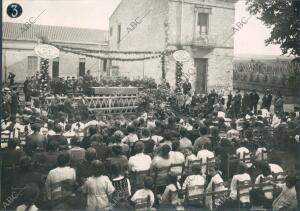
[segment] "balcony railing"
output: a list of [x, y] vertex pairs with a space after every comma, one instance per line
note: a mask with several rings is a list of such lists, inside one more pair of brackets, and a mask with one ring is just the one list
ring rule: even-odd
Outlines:
[[200, 35], [202, 36], [194, 37], [192, 44], [193, 46], [197, 47], [208, 48], [212, 48], [216, 47], [216, 40], [214, 36], [210, 35]]

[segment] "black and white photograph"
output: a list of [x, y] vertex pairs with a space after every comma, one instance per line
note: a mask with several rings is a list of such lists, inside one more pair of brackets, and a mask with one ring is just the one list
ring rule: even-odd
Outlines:
[[255, 211], [300, 210], [300, 145], [299, 141], [300, 43], [300, 0], [2, 0], [1, 5], [1, 80], [0, 113], [1, 125], [0, 148], [0, 210], [33, 211], [53, 210], [164, 211], [190, 211], [194, 210], [219, 211]]

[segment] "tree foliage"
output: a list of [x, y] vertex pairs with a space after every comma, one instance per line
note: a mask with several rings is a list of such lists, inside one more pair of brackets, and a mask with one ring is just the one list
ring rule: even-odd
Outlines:
[[271, 37], [264, 41], [266, 45], [273, 44], [279, 44], [283, 54], [288, 54], [298, 56], [300, 55], [300, 0], [246, 0], [247, 9], [251, 15], [258, 15], [258, 19], [259, 19], [269, 28], [271, 28]]

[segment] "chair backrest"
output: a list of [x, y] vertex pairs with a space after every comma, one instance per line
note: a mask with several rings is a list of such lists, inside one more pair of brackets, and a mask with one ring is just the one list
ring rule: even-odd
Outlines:
[[74, 190], [74, 187], [75, 181], [71, 179], [67, 179], [53, 184], [51, 184], [51, 200], [54, 201], [71, 195]]
[[188, 185], [185, 191], [185, 199], [187, 203], [192, 201], [192, 202], [196, 201], [198, 202], [203, 201], [204, 197], [205, 187], [204, 185], [194, 185], [196, 186], [191, 186], [189, 187]]
[[273, 193], [274, 191], [275, 186], [272, 184], [270, 184], [270, 182], [274, 182], [274, 178], [272, 177], [264, 177], [266, 178], [261, 177], [260, 179], [260, 183], [259, 184], [255, 184], [254, 187], [254, 188], [258, 188], [262, 190], [265, 193]]
[[216, 157], [211, 157], [213, 158], [207, 158], [207, 159], [206, 163], [203, 163], [203, 166], [205, 164], [207, 168], [211, 166], [215, 166], [216, 162]]
[[251, 189], [253, 185], [251, 180], [246, 180], [244, 181], [237, 181], [237, 198], [239, 201], [241, 197], [245, 196], [249, 196], [250, 187]]
[[184, 163], [180, 163], [182, 164], [172, 164], [170, 168], [170, 171], [174, 172], [177, 176], [182, 176], [184, 168]]
[[170, 170], [170, 167], [162, 167], [164, 168], [160, 168], [154, 169], [154, 186], [157, 187], [166, 186], [168, 183], [168, 174]]
[[[184, 195], [184, 190], [180, 189], [176, 190], [173, 191], [171, 189], [169, 192], [169, 196], [168, 194], [170, 204], [177, 205], [181, 204], [181, 199], [183, 199]], [[176, 199], [175, 201], [173, 200]]]
[[253, 159], [252, 153], [249, 151], [248, 153], [244, 152], [242, 158], [239, 153], [238, 155], [238, 158], [240, 158], [240, 161], [246, 163], [251, 163]]
[[285, 182], [286, 176], [287, 176], [285, 172], [279, 172], [277, 173], [273, 173], [272, 175], [274, 179], [274, 182], [277, 183], [281, 183]]
[[187, 173], [188, 176], [191, 175], [192, 171], [191, 170], [192, 166], [197, 165], [201, 167], [202, 165], [202, 159], [198, 160], [196, 160], [190, 161], [188, 162]]
[[263, 150], [261, 153], [261, 160], [263, 161], [267, 161], [268, 159], [268, 151], [267, 150]]
[[145, 177], [149, 176], [150, 172], [150, 170], [147, 170], [143, 171], [135, 171], [130, 173], [129, 178], [130, 176], [131, 185], [133, 190], [136, 190], [143, 187], [143, 184]]
[[[213, 210], [214, 210], [216, 206], [216, 201], [219, 200], [217, 201], [224, 199], [226, 199], [226, 197], [223, 197], [229, 194], [230, 192], [230, 190], [229, 189], [219, 190], [221, 191], [216, 191], [216, 189], [222, 186], [224, 186], [224, 183], [222, 182], [217, 184], [213, 183], [212, 186], [212, 192], [208, 194], [205, 195], [211, 195], [212, 197], [212, 206]], [[219, 203], [221, 203], [220, 201]]]
[[250, 199], [250, 188], [254, 187], [253, 186], [252, 181], [250, 180], [246, 180], [244, 181], [237, 181], [237, 193], [238, 209], [242, 208], [241, 207], [241, 197], [246, 197], [247, 195]]
[[135, 209], [137, 210], [142, 209], [146, 209], [151, 207], [150, 197], [148, 194], [148, 196], [144, 198], [140, 198], [135, 201]]
[[238, 158], [236, 154], [227, 154], [227, 178], [230, 178], [230, 170], [233, 169], [235, 170], [239, 162], [239, 156]]

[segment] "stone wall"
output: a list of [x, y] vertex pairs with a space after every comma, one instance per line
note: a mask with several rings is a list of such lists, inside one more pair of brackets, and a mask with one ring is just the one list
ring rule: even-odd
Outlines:
[[[111, 50], [136, 51], [160, 51], [165, 49], [165, 45], [164, 20], [166, 19], [168, 12], [168, 0], [123, 0], [119, 6], [110, 18], [110, 30], [112, 27], [112, 34], [109, 40], [109, 45]], [[154, 60], [149, 60], [133, 62], [118, 62], [114, 61], [112, 65], [115, 66], [119, 66], [120, 76], [126, 76], [132, 79], [147, 77], [153, 78], [157, 81], [161, 80], [161, 59], [152, 59]], [[137, 17], [139, 21], [144, 16], [145, 16], [141, 23], [132, 31], [129, 34], [126, 29]], [[121, 42], [117, 44], [118, 25], [121, 25]]]
[[[194, 88], [197, 82], [196, 78], [197, 72], [194, 66], [194, 58], [207, 58], [208, 62], [206, 90], [216, 89], [220, 90], [225, 89], [232, 89], [232, 75], [233, 68], [232, 64], [233, 58], [233, 30], [235, 11], [233, 1], [207, 0], [185, 0], [182, 7], [182, 0], [155, 0], [151, 1], [145, 0], [123, 0], [110, 19], [110, 26], [113, 30], [113, 34], [110, 38], [110, 49], [129, 50], [135, 51], [154, 50], [176, 50], [180, 45], [191, 54], [191, 60], [183, 65], [183, 72], [190, 75], [190, 79]], [[116, 62], [113, 64], [119, 66], [121, 75], [128, 76], [131, 78], [143, 77], [151, 77], [160, 83], [161, 75], [161, 70], [160, 59], [141, 62]], [[209, 22], [209, 32], [206, 38], [210, 43], [203, 46], [195, 43], [196, 12], [202, 8], [210, 9]], [[131, 32], [117, 45], [117, 28], [120, 23], [122, 27], [122, 38], [126, 33], [126, 27], [137, 17], [146, 12], [149, 8], [151, 12], [135, 30]], [[176, 62], [172, 56], [166, 57], [166, 78], [173, 88], [175, 85], [175, 76]], [[193, 72], [189, 71], [193, 68]]]

